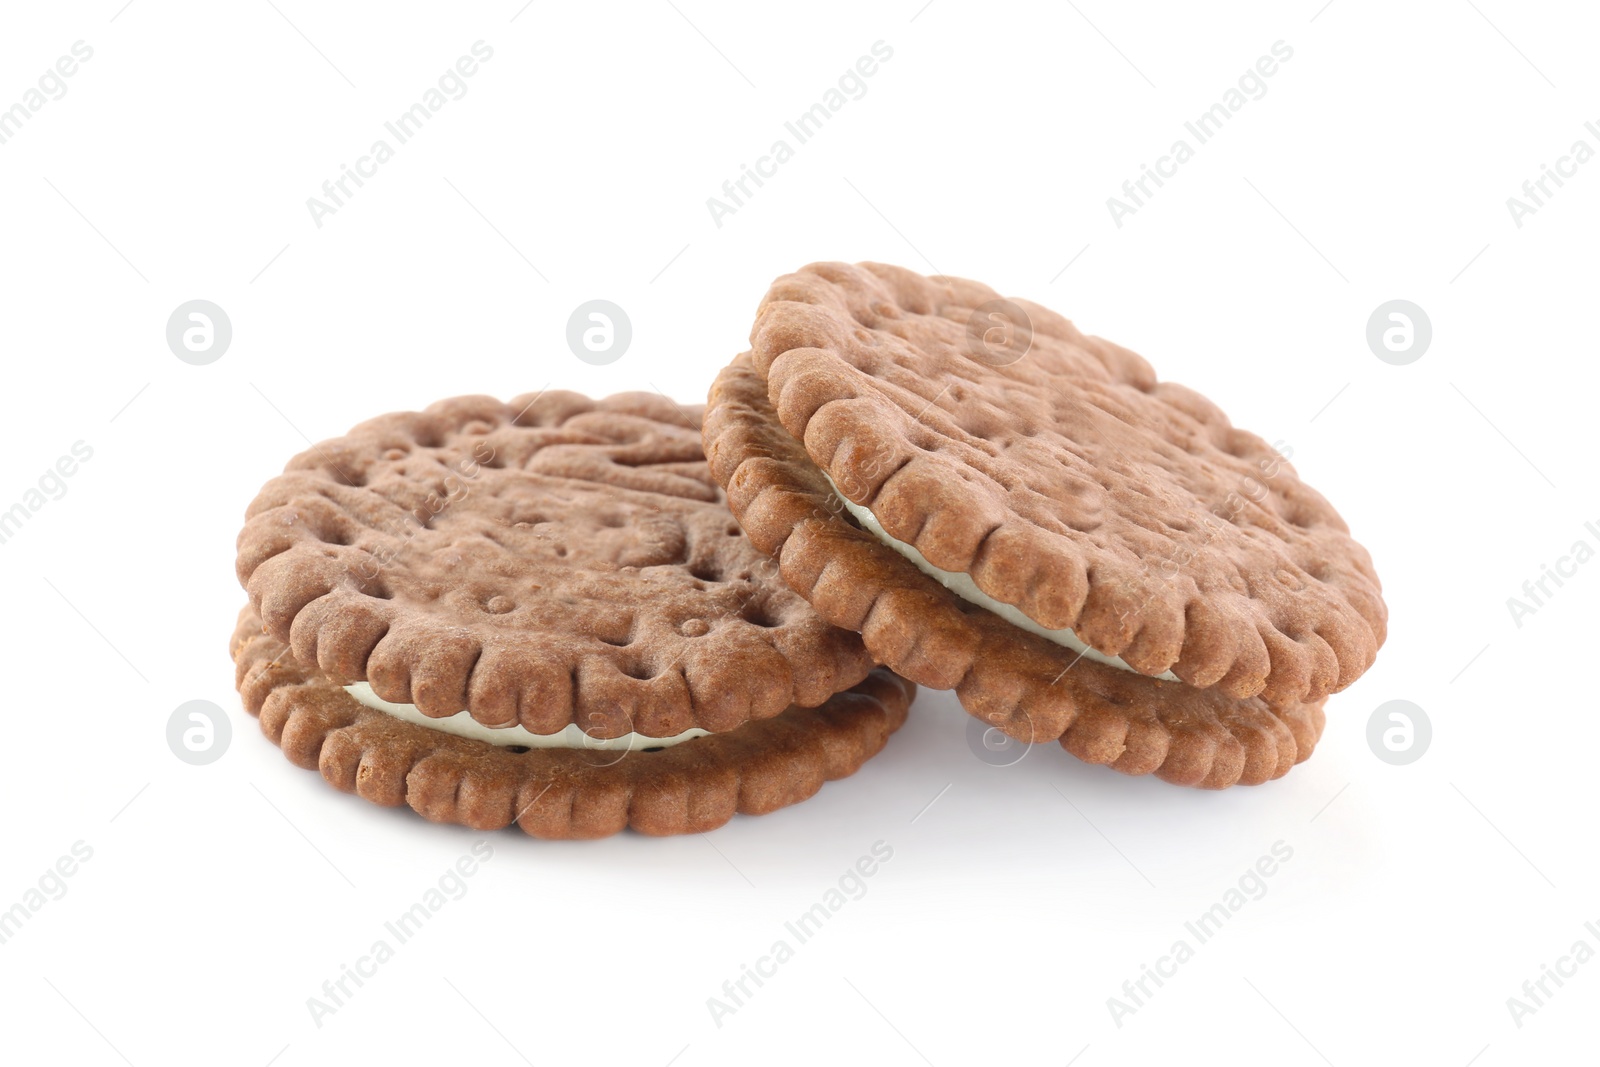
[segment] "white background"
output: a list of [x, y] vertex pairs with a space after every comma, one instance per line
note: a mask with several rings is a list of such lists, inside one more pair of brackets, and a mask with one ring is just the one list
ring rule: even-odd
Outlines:
[[[1579, 5], [1351, 0], [1229, 4], [723, 3], [340, 5], [107, 0], [7, 8], [0, 37], [0, 106], [11, 106], [79, 39], [95, 55], [0, 151], [5, 422], [0, 511], [81, 439], [94, 455], [0, 552], [7, 676], [0, 909], [17, 902], [79, 840], [94, 854], [0, 951], [0, 1045], [8, 1062], [293, 1064], [358, 1062], [1124, 1064], [1157, 1062], [1501, 1064], [1592, 1061], [1600, 962], [1586, 965], [1518, 1028], [1505, 1002], [1600, 922], [1593, 834], [1596, 702], [1591, 681], [1600, 563], [1587, 564], [1518, 627], [1505, 602], [1600, 521], [1592, 471], [1598, 160], [1516, 227], [1505, 202], [1600, 120], [1595, 14]], [[238, 706], [226, 644], [239, 604], [232, 550], [246, 504], [291, 455], [372, 415], [462, 393], [651, 389], [694, 403], [743, 342], [771, 279], [818, 259], [877, 260], [977, 278], [1136, 349], [1292, 456], [1373, 553], [1392, 615], [1388, 643], [1365, 678], [1332, 699], [1322, 747], [1283, 781], [1211, 795], [1081, 765], [1052, 745], [1002, 769], [975, 759], [955, 700], [925, 692], [882, 756], [805, 804], [700, 836], [557, 844], [494, 833], [492, 862], [320, 1029], [305, 1005], [483, 835], [368, 805], [289, 765]], [[426, 128], [319, 230], [305, 204], [481, 38], [495, 54]], [[706, 1005], [879, 840], [894, 849], [867, 889], [719, 1028]], [[1280, 39], [1294, 56], [1139, 212], [1115, 226], [1105, 204]], [[705, 204], [881, 39], [894, 56], [743, 208], [716, 227]], [[1107, 1005], [1279, 840], [1294, 857], [1120, 1027]], [[1372, 309], [1394, 297], [1418, 302], [1433, 320], [1432, 347], [1408, 367], [1379, 362], [1363, 338]], [[592, 368], [566, 350], [568, 313], [597, 296], [627, 309], [635, 339], [619, 362]], [[1389, 699], [1414, 700], [1433, 721], [1432, 748], [1408, 767], [1381, 763], [1365, 742], [1368, 715]], [[209, 367], [180, 363], [163, 338], [171, 310], [198, 297], [227, 309], [233, 346]], [[227, 708], [233, 744], [216, 764], [186, 766], [166, 748], [167, 717], [192, 698]]]

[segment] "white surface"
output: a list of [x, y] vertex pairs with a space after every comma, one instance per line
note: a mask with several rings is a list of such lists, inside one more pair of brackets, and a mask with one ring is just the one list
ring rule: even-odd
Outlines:
[[[1041, 1063], [1511, 1064], [1592, 1061], [1600, 964], [1586, 964], [1519, 1030], [1505, 1004], [1600, 919], [1593, 835], [1596, 696], [1581, 667], [1592, 662], [1600, 568], [1586, 564], [1518, 628], [1505, 602], [1600, 521], [1592, 469], [1598, 164], [1586, 164], [1519, 230], [1505, 202], [1598, 120], [1594, 13], [1577, 4], [1458, 3], [1004, 4], [573, 4], [365, 5], [113, 1], [8, 8], [0, 37], [1, 105], [82, 39], [95, 55], [0, 153], [6, 417], [0, 507], [8, 507], [80, 439], [94, 455], [0, 552], [9, 688], [0, 907], [15, 901], [80, 840], [93, 855], [0, 951], [7, 1062], [162, 1063]], [[1238, 424], [1291, 445], [1300, 474], [1333, 500], [1377, 561], [1393, 618], [1373, 670], [1333, 701], [1317, 756], [1278, 784], [1210, 795], [1122, 777], [1044, 747], [1008, 769], [975, 759], [953, 698], [929, 692], [880, 759], [801, 806], [695, 838], [551, 845], [500, 833], [454, 899], [318, 1029], [305, 1006], [483, 837], [349, 799], [285, 760], [238, 708], [225, 644], [242, 597], [231, 572], [244, 506], [289, 456], [367, 416], [465, 392], [652, 389], [694, 402], [740, 345], [771, 278], [822, 258], [931, 265], [1052, 306], [1219, 402]], [[304, 204], [480, 38], [495, 52], [454, 100], [319, 231]], [[1241, 112], [1118, 230], [1106, 200], [1281, 38], [1295, 53]], [[719, 230], [704, 204], [881, 39], [894, 57]], [[705, 1005], [880, 840], [894, 851], [852, 900], [719, 1029]], [[1119, 1029], [1106, 1004], [1280, 840], [1294, 851], [1252, 900]], [[1409, 367], [1380, 363], [1363, 340], [1371, 310], [1397, 296], [1422, 304], [1435, 324], [1432, 350]], [[628, 309], [634, 345], [611, 366], [581, 364], [563, 342], [571, 309], [598, 296]], [[200, 297], [231, 314], [233, 348], [209, 367], [179, 363], [163, 340], [171, 310]], [[1433, 748], [1409, 767], [1380, 763], [1364, 741], [1372, 709], [1400, 697], [1427, 709]], [[219, 762], [189, 767], [167, 750], [166, 719], [191, 698], [228, 708], [234, 740]]]

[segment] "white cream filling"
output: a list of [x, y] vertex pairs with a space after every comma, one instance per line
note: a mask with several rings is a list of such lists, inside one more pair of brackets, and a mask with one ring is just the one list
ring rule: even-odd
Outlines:
[[637, 733], [630, 733], [614, 738], [597, 738], [587, 734], [576, 724], [569, 724], [561, 731], [550, 734], [535, 734], [521, 726], [491, 727], [477, 721], [465, 710], [450, 716], [437, 718], [427, 716], [414, 705], [388, 702], [377, 696], [368, 682], [358, 682], [344, 687], [349, 694], [364, 706], [407, 722], [464, 738], [483, 741], [500, 746], [525, 746], [529, 748], [555, 748], [609, 751], [627, 751], [672, 746], [708, 734], [706, 730], [695, 728], [667, 737], [652, 737]]
[[[870, 510], [851, 501], [840, 492], [825, 471], [824, 476], [843, 505], [857, 521], [883, 543], [898, 552], [923, 572], [960, 598], [990, 611], [1022, 629], [1077, 652], [1083, 657], [1109, 666], [1136, 673], [1135, 669], [1120, 657], [1102, 653], [1087, 645], [1069, 628], [1049, 629], [1032, 620], [1016, 607], [997, 600], [981, 591], [968, 573], [943, 570], [930, 563], [915, 546], [898, 540], [887, 533]], [[1169, 670], [1153, 677], [1174, 682], [1181, 680]]]

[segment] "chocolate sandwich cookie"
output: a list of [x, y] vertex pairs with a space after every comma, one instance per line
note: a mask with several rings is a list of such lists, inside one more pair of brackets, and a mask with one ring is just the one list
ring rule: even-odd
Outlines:
[[427, 817], [485, 827], [514, 821], [539, 837], [596, 836], [630, 825], [649, 833], [683, 832], [718, 825], [738, 810], [760, 813], [805, 798], [824, 780], [852, 773], [903, 720], [915, 687], [877, 672], [857, 634], [827, 624], [778, 578], [770, 561], [743, 537], [703, 459], [699, 408], [684, 409], [655, 394], [626, 394], [596, 401], [566, 392], [501, 401], [469, 396], [371, 420], [294, 458], [251, 504], [238, 544], [237, 575], [251, 597], [233, 644], [244, 701], [290, 758], [379, 803], [409, 802]]
[[929, 278], [885, 265], [817, 264], [774, 282], [752, 329], [752, 351], [724, 371], [712, 390], [706, 422], [707, 454], [748, 537], [779, 560], [784, 579], [832, 623], [859, 631], [877, 660], [921, 685], [953, 689], [972, 714], [1024, 741], [1058, 740], [1080, 758], [1191, 785], [1216, 787], [1275, 778], [1308, 754], [1321, 730], [1325, 696], [1350, 684], [1370, 665], [1385, 634], [1386, 612], [1370, 559], [1326, 500], [1302, 482], [1286, 459], [1194, 391], [1158, 380], [1141, 356], [1078, 331], [1060, 315], [963, 279]]

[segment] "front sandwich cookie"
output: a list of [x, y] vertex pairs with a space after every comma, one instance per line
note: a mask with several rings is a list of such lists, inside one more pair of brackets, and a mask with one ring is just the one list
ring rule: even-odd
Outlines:
[[742, 535], [703, 459], [699, 407], [685, 409], [656, 394], [624, 394], [599, 401], [553, 391], [511, 402], [470, 396], [372, 420], [295, 458], [256, 498], [239, 538], [238, 577], [251, 596], [232, 643], [244, 703], [294, 763], [319, 768], [332, 784], [386, 805], [409, 804], [428, 818], [486, 829], [515, 823], [538, 837], [592, 837], [629, 827], [658, 834], [707, 830], [739, 812], [761, 813], [805, 799], [826, 780], [854, 773], [904, 720], [915, 686], [874, 667], [858, 635], [826, 623], [779, 579], [770, 562]]

